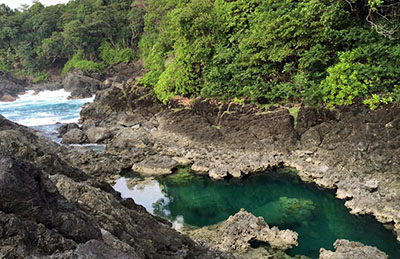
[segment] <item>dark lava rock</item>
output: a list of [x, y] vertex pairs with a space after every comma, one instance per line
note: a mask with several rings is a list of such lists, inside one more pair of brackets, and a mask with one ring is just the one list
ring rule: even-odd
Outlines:
[[98, 91], [104, 88], [102, 82], [94, 78], [85, 75], [82, 71], [78, 70], [74, 70], [67, 73], [64, 78], [62, 82], [63, 86], [66, 91], [71, 92], [71, 98], [86, 98], [91, 97]]
[[22, 93], [25, 91], [25, 87], [28, 85], [26, 81], [22, 80], [19, 80], [11, 76], [11, 74], [4, 72], [0, 71], [0, 101], [14, 101], [17, 96], [17, 95]]
[[109, 185], [83, 173], [80, 169], [71, 166], [65, 159], [71, 151], [38, 135], [30, 129], [11, 122], [0, 116], [0, 258], [47, 258], [204, 258], [226, 258], [221, 254], [199, 245], [189, 238], [184, 236], [172, 229], [166, 222], [149, 214], [142, 206], [136, 205], [132, 199], [122, 200], [117, 192]]
[[79, 128], [75, 128], [70, 130], [62, 136], [62, 143], [65, 144], [81, 144], [86, 142], [87, 138], [87, 137], [84, 132], [80, 129]]
[[61, 137], [69, 131], [73, 129], [79, 129], [79, 126], [75, 123], [69, 123], [64, 125], [63, 125], [58, 128], [57, 129], [58, 134], [59, 132], [59, 137]]

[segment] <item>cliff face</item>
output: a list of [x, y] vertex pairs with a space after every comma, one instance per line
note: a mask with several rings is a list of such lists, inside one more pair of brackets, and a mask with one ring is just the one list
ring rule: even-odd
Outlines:
[[171, 229], [169, 223], [148, 214], [143, 207], [137, 205], [131, 200], [121, 200], [120, 196], [107, 184], [87, 175], [79, 169], [71, 166], [62, 158], [68, 154], [68, 150], [38, 135], [28, 128], [18, 125], [0, 117], [0, 258], [42, 258], [116, 258], [215, 258], [217, 254]]

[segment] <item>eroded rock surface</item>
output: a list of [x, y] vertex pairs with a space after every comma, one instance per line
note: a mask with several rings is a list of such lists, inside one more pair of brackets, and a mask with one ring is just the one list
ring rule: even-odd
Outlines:
[[[234, 177], [239, 178], [251, 173], [263, 171], [272, 167], [287, 166], [296, 168], [300, 177], [305, 181], [312, 181], [325, 188], [336, 189], [338, 198], [347, 200], [345, 204], [355, 214], [372, 214], [382, 223], [393, 223], [400, 242], [400, 177], [398, 173], [400, 166], [400, 106], [394, 105], [372, 111], [362, 105], [355, 105], [329, 110], [300, 107], [295, 126], [294, 118], [285, 107], [261, 111], [257, 107], [232, 103], [223, 104], [204, 100], [195, 100], [188, 105], [171, 103], [169, 109], [155, 102], [143, 89], [129, 89], [126, 85], [101, 91], [95, 102], [85, 107], [81, 114], [83, 121], [90, 120], [101, 126], [113, 129], [113, 136], [131, 136], [129, 140], [115, 138], [117, 144], [113, 144], [114, 138], [110, 139], [105, 151], [118, 157], [119, 153], [130, 152], [137, 149], [151, 149], [161, 156], [184, 159], [195, 170], [206, 174], [215, 179]], [[123, 96], [122, 92], [131, 94]]]
[[69, 150], [38, 135], [28, 128], [18, 125], [0, 117], [0, 258], [14, 259], [34, 257], [36, 258], [150, 258], [227, 258], [222, 254], [200, 245], [172, 229], [167, 221], [151, 216], [142, 206], [136, 205], [132, 199], [122, 200], [110, 185], [95, 178], [70, 165], [64, 158], [68, 157]]
[[203, 239], [213, 247], [225, 251], [234, 251], [240, 253], [244, 253], [248, 251], [252, 243], [267, 243], [270, 247], [285, 250], [298, 245], [298, 235], [296, 232], [289, 230], [280, 230], [276, 227], [270, 228], [262, 217], [257, 217], [241, 208], [241, 211], [230, 217], [225, 221], [215, 226], [206, 227], [189, 232], [189, 235], [196, 239]]
[[374, 247], [364, 245], [358, 242], [353, 242], [346, 240], [341, 239], [335, 241], [334, 245], [335, 251], [331, 251], [324, 249], [320, 249], [320, 254], [319, 259], [353, 259], [357, 258], [370, 259], [387, 259], [388, 255], [378, 249]]

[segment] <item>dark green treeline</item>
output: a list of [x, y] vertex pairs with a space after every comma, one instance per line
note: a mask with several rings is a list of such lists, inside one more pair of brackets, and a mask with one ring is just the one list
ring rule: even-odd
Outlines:
[[396, 0], [239, 0], [143, 0], [139, 1], [105, 0], [76, 0], [64, 5], [45, 7], [38, 3], [22, 11], [11, 10], [4, 5], [0, 6], [0, 69], [17, 71], [44, 76], [51, 67], [62, 67], [64, 73], [72, 67], [100, 71], [113, 64], [142, 58], [148, 72], [142, 80], [144, 85], [152, 88], [155, 95], [162, 101], [167, 102], [173, 95], [213, 97], [224, 100], [243, 99], [260, 104], [282, 102], [302, 102], [313, 105], [349, 104], [359, 99], [373, 108], [391, 102], [400, 101], [400, 87], [397, 82], [400, 77], [400, 47], [399, 43], [400, 5]]

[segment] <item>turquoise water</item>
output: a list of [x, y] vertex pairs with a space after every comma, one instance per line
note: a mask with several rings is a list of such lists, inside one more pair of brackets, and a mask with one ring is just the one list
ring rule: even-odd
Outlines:
[[50, 126], [58, 122], [64, 123], [77, 122], [79, 118], [82, 105], [93, 100], [93, 98], [79, 99], [68, 99], [70, 93], [66, 92], [63, 90], [51, 91], [43, 91], [36, 94], [32, 91], [28, 91], [26, 94], [22, 95], [14, 102], [0, 102], [0, 114], [10, 120], [26, 126], [33, 126], [46, 125]]
[[269, 225], [277, 226], [281, 229], [289, 228], [299, 233], [299, 246], [291, 250], [290, 254], [299, 254], [317, 258], [321, 247], [332, 250], [336, 239], [346, 239], [377, 247], [389, 254], [390, 258], [400, 258], [400, 246], [392, 232], [377, 222], [371, 217], [351, 215], [345, 206], [343, 201], [336, 199], [333, 192], [319, 189], [314, 185], [302, 183], [297, 177], [271, 172], [273, 173], [255, 175], [241, 180], [212, 181], [208, 177], [191, 174], [163, 177], [140, 186], [129, 186], [126, 177], [118, 180], [114, 188], [122, 193], [122, 197], [131, 197], [138, 203], [146, 207], [151, 213], [166, 217], [177, 224], [186, 224], [199, 227], [210, 225], [223, 221], [243, 208], [257, 216], [262, 216]]

